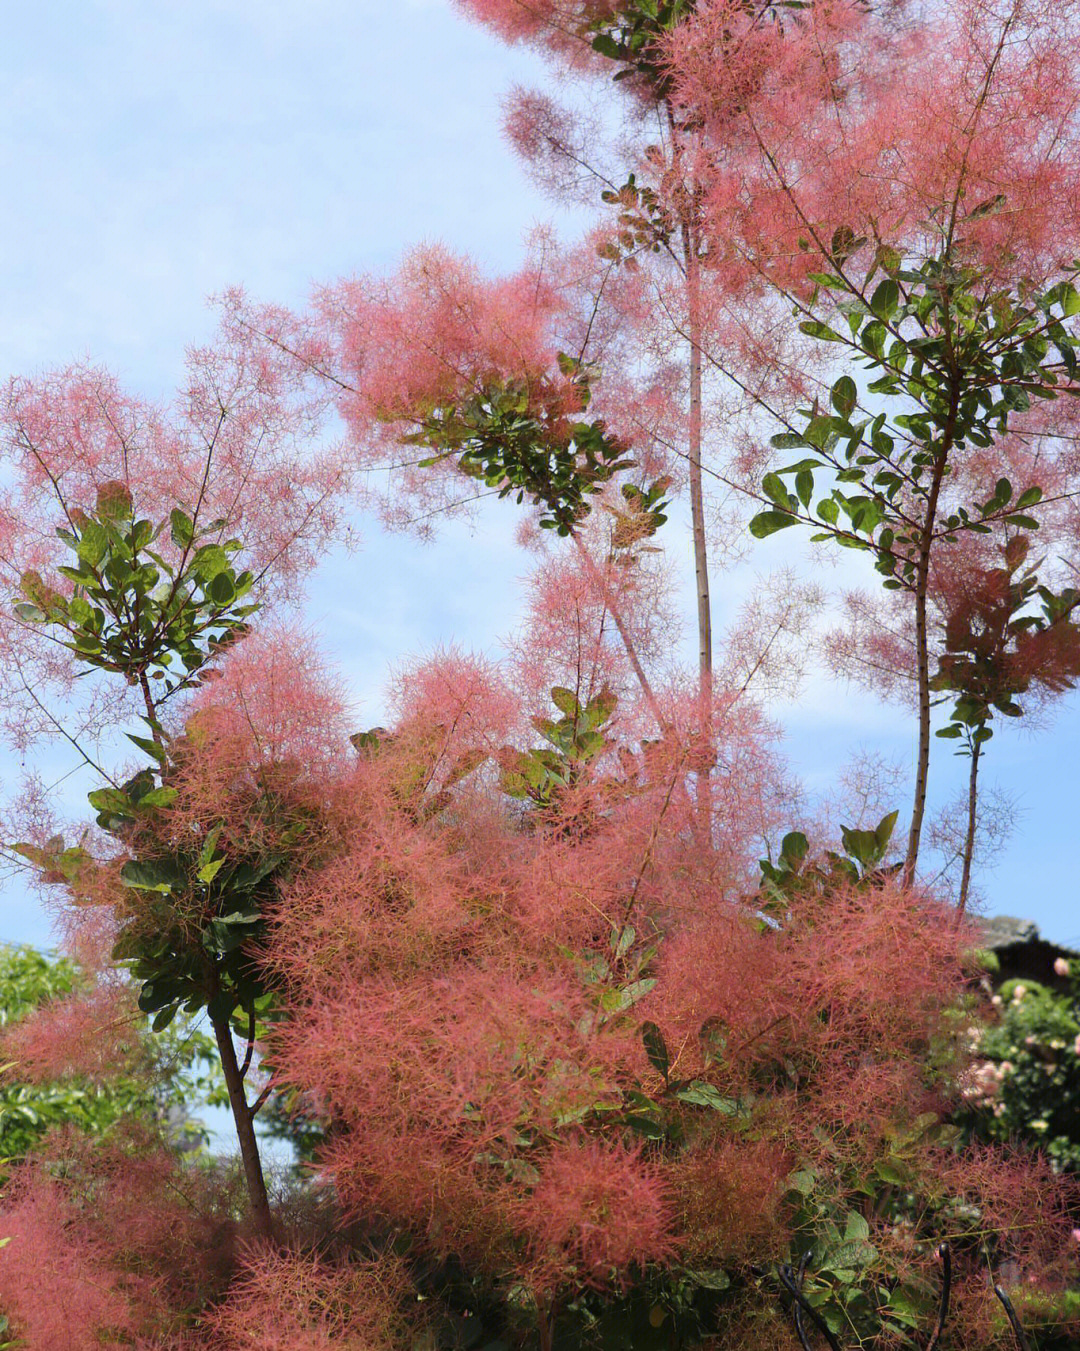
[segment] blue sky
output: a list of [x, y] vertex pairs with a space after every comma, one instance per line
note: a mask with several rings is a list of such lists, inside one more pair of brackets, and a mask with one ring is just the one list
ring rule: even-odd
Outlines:
[[[523, 234], [553, 210], [532, 188], [501, 139], [499, 104], [509, 84], [543, 79], [540, 61], [525, 51], [510, 52], [461, 19], [447, 0], [259, 0], [191, 0], [181, 7], [122, 0], [45, 0], [8, 14], [0, 60], [0, 241], [0, 374], [24, 373], [87, 356], [105, 362], [141, 394], [166, 396], [179, 375], [185, 344], [206, 338], [213, 325], [205, 297], [227, 285], [244, 284], [256, 298], [301, 305], [312, 283], [392, 264], [405, 246], [439, 238], [495, 270], [514, 266]], [[406, 655], [448, 641], [489, 649], [513, 627], [526, 562], [513, 551], [513, 513], [502, 508], [450, 526], [430, 548], [368, 528], [361, 553], [330, 557], [311, 585], [310, 619], [358, 692], [360, 726], [379, 721], [380, 690], [389, 666]], [[1052, 938], [1078, 941], [1074, 767], [1080, 754], [1080, 702], [1062, 705], [1054, 727], [1033, 737], [1010, 730], [992, 742], [985, 775], [1007, 787], [1021, 809], [1018, 829], [996, 868], [981, 879], [990, 909], [1033, 917]], [[790, 759], [812, 790], [824, 789], [853, 749], [866, 745], [911, 762], [911, 724], [903, 713], [824, 680], [814, 680], [798, 704], [781, 709]], [[32, 900], [13, 890], [0, 898], [0, 939], [48, 942], [48, 924]], [[752, 580], [747, 570], [717, 582], [721, 622]], [[953, 796], [963, 767], [949, 764], [945, 747], [935, 795]], [[754, 556], [754, 568], [772, 566], [768, 544]]]

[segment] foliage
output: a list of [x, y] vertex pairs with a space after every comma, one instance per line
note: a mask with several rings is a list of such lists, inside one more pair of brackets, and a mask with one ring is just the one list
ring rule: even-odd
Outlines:
[[936, 734], [949, 739], [967, 738], [969, 748], [991, 739], [994, 712], [1016, 718], [1024, 711], [1019, 699], [1036, 683], [1059, 693], [1073, 687], [1080, 670], [1080, 634], [1073, 616], [1080, 597], [1073, 587], [1055, 593], [1038, 581], [1038, 565], [1027, 565], [1028, 540], [1018, 535], [1006, 544], [1000, 566], [982, 571], [966, 603], [958, 602], [947, 617], [938, 673], [931, 679], [931, 689], [960, 692], [948, 725]]
[[[199, 544], [200, 539], [220, 533], [221, 521], [196, 530], [190, 515], [175, 507], [166, 524], [134, 519], [130, 491], [118, 482], [101, 488], [95, 513], [69, 511], [72, 529], [57, 532], [77, 555], [79, 565], [56, 570], [74, 586], [67, 597], [36, 575], [22, 578], [21, 591], [32, 598], [15, 604], [22, 620], [59, 630], [83, 663], [145, 685], [150, 738], [129, 737], [153, 762], [124, 783], [95, 789], [87, 796], [100, 828], [136, 854], [121, 867], [120, 880], [134, 895], [119, 911], [121, 926], [113, 957], [128, 964], [140, 986], [140, 1008], [155, 1014], [154, 1031], [164, 1030], [182, 1005], [190, 1015], [207, 1008], [216, 1022], [228, 1020], [238, 1006], [250, 1019], [267, 1008], [267, 992], [243, 951], [245, 941], [259, 936], [260, 898], [267, 893], [266, 879], [283, 863], [284, 852], [236, 860], [219, 847], [224, 822], [205, 823], [178, 848], [171, 843], [167, 810], [179, 797], [175, 781], [198, 744], [200, 729], [189, 726], [181, 736], [165, 736], [157, 713], [162, 701], [190, 684], [207, 664], [244, 634], [255, 605], [242, 602], [253, 586], [251, 572], [236, 573], [229, 558], [242, 548], [238, 541]], [[21, 845], [18, 850], [48, 874], [74, 882], [93, 862], [82, 847], [68, 848], [59, 836], [42, 846]], [[167, 528], [178, 557], [173, 565], [151, 547]], [[149, 679], [162, 681], [162, 695], [152, 695]], [[204, 917], [193, 934], [190, 923], [195, 913]], [[178, 658], [184, 672], [171, 671]]]
[[[205, 1140], [204, 1128], [189, 1115], [198, 1102], [206, 1100], [211, 1087], [202, 1069], [212, 1053], [205, 1037], [189, 1024], [182, 1025], [160, 1046], [143, 1045], [143, 1065], [118, 1066], [116, 1075], [103, 1079], [76, 1076], [50, 1081], [19, 1082], [19, 1059], [10, 1060], [0, 1081], [0, 1161], [6, 1167], [29, 1152], [51, 1131], [71, 1125], [92, 1135], [105, 1135], [119, 1123], [141, 1119], [161, 1126], [179, 1148], [189, 1149]], [[86, 991], [87, 979], [69, 959], [49, 957], [30, 948], [0, 948], [0, 1028], [11, 1029], [41, 1010]]]
[[[985, 8], [959, 15], [957, 67], [944, 82], [922, 19], [896, 26], [859, 5], [467, 0], [505, 35], [538, 39], [578, 69], [615, 64], [629, 99], [660, 118], [661, 136], [620, 190], [604, 179], [621, 232], [564, 256], [544, 244], [516, 277], [492, 282], [436, 248], [413, 254], [390, 283], [350, 282], [323, 296], [311, 326], [266, 313], [258, 353], [240, 301], [229, 310], [240, 365], [271, 391], [297, 366], [330, 375], [360, 465], [388, 444], [432, 452], [406, 464], [396, 519], [462, 473], [532, 506], [549, 535], [545, 599], [500, 670], [450, 653], [405, 673], [389, 726], [353, 735], [306, 636], [249, 632], [255, 577], [237, 563], [264, 546], [170, 501], [138, 515], [139, 485], [94, 475], [93, 511], [79, 507], [21, 424], [16, 437], [64, 510], [60, 544], [77, 559], [54, 570], [38, 540], [11, 550], [19, 630], [143, 697], [145, 767], [104, 777], [89, 797], [97, 824], [70, 846], [37, 811], [20, 851], [80, 914], [99, 914], [159, 1036], [206, 1009], [241, 1145], [246, 1205], [224, 1169], [188, 1169], [137, 1132], [92, 1143], [63, 1133], [21, 1165], [3, 1203], [0, 1299], [30, 1344], [190, 1346], [413, 1346], [419, 1348], [781, 1346], [810, 1319], [830, 1344], [924, 1345], [955, 1276], [954, 1345], [1000, 1342], [1008, 1328], [984, 1278], [1024, 1287], [1023, 1310], [1071, 1336], [1072, 1193], [1042, 1155], [969, 1138], [949, 1117], [957, 1095], [984, 1074], [955, 1030], [974, 981], [963, 920], [915, 880], [933, 694], [957, 696], [954, 724], [971, 732], [972, 780], [989, 722], [1038, 692], [1067, 689], [1079, 668], [1072, 592], [1028, 558], [1035, 528], [1060, 530], [1067, 483], [1022, 448], [1075, 374], [1076, 269], [985, 247], [1003, 204], [958, 184], [950, 206], [872, 201], [851, 215], [835, 179], [872, 193], [871, 131], [836, 148], [829, 119], [893, 115], [911, 87], [962, 100], [984, 55]], [[872, 555], [889, 591], [913, 602], [920, 701], [920, 768], [906, 865], [892, 861], [896, 812], [823, 841], [798, 817], [748, 689], [756, 662], [712, 663], [702, 478], [703, 365], [720, 339], [763, 365], [750, 382], [764, 404], [817, 378], [786, 363], [823, 343], [867, 365], [865, 388], [844, 372], [780, 440], [804, 458], [765, 477], [758, 538], [796, 523]], [[686, 439], [702, 647], [696, 687], [669, 659], [661, 572], [647, 560]], [[310, 1185], [270, 1201], [253, 1121], [269, 1100], [278, 1131], [291, 1109], [315, 1163]], [[803, 331], [773, 338], [766, 283], [796, 307]], [[814, 204], [804, 211], [776, 156], [791, 137]], [[873, 81], [886, 61], [919, 55], [910, 81]], [[674, 331], [689, 351], [687, 378], [669, 369]], [[567, 538], [579, 571], [564, 589], [558, 538]], [[936, 671], [927, 626], [934, 605], [944, 620]], [[911, 177], [934, 151], [917, 135]], [[623, 265], [655, 249], [654, 272]]]
[[670, 71], [666, 68], [660, 38], [692, 15], [697, 0], [631, 0], [584, 19], [583, 32], [591, 38], [592, 50], [621, 66], [613, 78], [645, 80], [658, 98], [665, 98], [670, 90]]
[[[49, 881], [67, 884], [88, 903], [109, 903], [117, 929], [112, 960], [125, 965], [139, 985], [139, 1009], [154, 1015], [152, 1031], [164, 1032], [182, 1007], [188, 1017], [208, 1012], [256, 1203], [269, 1223], [252, 1122], [261, 1099], [249, 1106], [243, 1086], [260, 1028], [273, 1011], [273, 993], [250, 947], [264, 935], [264, 908], [294, 847], [310, 828], [310, 814], [298, 808], [289, 778], [253, 776], [225, 794], [230, 818], [207, 815], [206, 807], [178, 823], [179, 803], [206, 772], [199, 755], [216, 739], [213, 710], [170, 735], [160, 719], [164, 703], [196, 682], [204, 684], [210, 664], [248, 632], [247, 620], [258, 606], [244, 601], [254, 582], [250, 571], [237, 573], [230, 560], [242, 547], [238, 541], [199, 544], [200, 539], [221, 533], [222, 520], [197, 530], [193, 517], [178, 506], [159, 524], [135, 518], [131, 493], [123, 483], [107, 483], [99, 489], [95, 512], [65, 508], [70, 528], [57, 531], [79, 562], [56, 570], [71, 586], [67, 595], [35, 573], [23, 575], [16, 611], [24, 622], [55, 632], [86, 667], [113, 673], [142, 689], [150, 737], [127, 735], [152, 763], [124, 782], [94, 789], [87, 796], [100, 828], [127, 856], [103, 898], [96, 889], [110, 869], [81, 843], [67, 848], [62, 836], [14, 846]], [[242, 1067], [237, 1060], [232, 1035], [233, 1019], [248, 1048]], [[174, 563], [151, 547], [168, 531]]]
[[[23, 572], [19, 585], [24, 599], [15, 603], [15, 612], [25, 623], [48, 625], [87, 667], [123, 675], [131, 683], [143, 684], [148, 678], [163, 682], [163, 693], [154, 703], [184, 687], [216, 652], [245, 633], [245, 620], [257, 607], [239, 603], [252, 589], [252, 572], [236, 573], [229, 560], [241, 547], [238, 541], [215, 542], [225, 523], [219, 519], [199, 528], [183, 508], [174, 508], [167, 523], [136, 519], [131, 492], [123, 482], [108, 482], [100, 486], [93, 513], [73, 506], [67, 513], [67, 526], [56, 533], [76, 557], [73, 563], [56, 569], [71, 584], [70, 595], [55, 589], [36, 571]], [[172, 563], [153, 547], [167, 528], [178, 555]]]
[[[938, 503], [956, 457], [967, 446], [986, 447], [1009, 432], [1012, 417], [1030, 409], [1032, 398], [1051, 399], [1076, 370], [1076, 338], [1067, 324], [1080, 310], [1072, 273], [1044, 291], [987, 291], [979, 270], [936, 257], [906, 268], [897, 250], [880, 246], [865, 279], [843, 270], [857, 241], [841, 228], [834, 239], [833, 262], [841, 271], [813, 276], [847, 324], [848, 335], [815, 317], [799, 324], [813, 338], [843, 346], [875, 374], [862, 396], [852, 376], [844, 375], [832, 386], [829, 411], [816, 407], [799, 412], [805, 427], [772, 438], [777, 448], [810, 450], [813, 454], [766, 477], [764, 489], [776, 506], [754, 518], [750, 529], [759, 538], [802, 521], [817, 527], [820, 538], [871, 551], [886, 588], [916, 591], [921, 554], [938, 540], [954, 544], [964, 533], [989, 534], [997, 524], [1023, 531], [1038, 529], [1038, 518], [1028, 514], [1044, 495], [1036, 484], [1016, 494], [1009, 480], [1000, 480], [987, 500], [957, 504], [939, 515]], [[859, 416], [860, 399], [870, 394], [896, 402], [874, 416]], [[887, 273], [871, 292], [871, 281], [881, 267]], [[806, 309], [814, 314], [816, 294]], [[796, 492], [783, 485], [790, 477]]]
[[604, 731], [614, 712], [617, 701], [609, 690], [604, 689], [584, 704], [571, 689], [556, 686], [551, 692], [552, 701], [561, 715], [557, 720], [538, 716], [532, 720], [533, 726], [548, 743], [547, 747], [520, 751], [507, 747], [500, 752], [501, 786], [510, 797], [528, 802], [548, 816], [557, 817], [564, 812], [582, 782], [590, 780], [592, 763], [609, 751], [613, 744]]
[[572, 420], [573, 415], [588, 408], [597, 371], [561, 352], [557, 358], [563, 382], [489, 379], [483, 390], [455, 405], [440, 407], [422, 417], [422, 429], [404, 438], [406, 444], [432, 446], [439, 454], [421, 461], [421, 467], [430, 467], [445, 457], [455, 457], [459, 470], [482, 480], [505, 497], [516, 492], [519, 504], [527, 496], [542, 509], [538, 524], [566, 537], [589, 511], [588, 499], [619, 471], [632, 466], [625, 443], [607, 431], [603, 420]]
[[1057, 1167], [1075, 1172], [1080, 1166], [1080, 1003], [1076, 976], [1066, 992], [1029, 980], [1011, 980], [1002, 985], [995, 999], [997, 1018], [986, 1026], [974, 1025], [971, 1030], [972, 1050], [979, 1060], [968, 1073], [963, 1087], [972, 1127], [981, 1138], [1005, 1142], [1019, 1138], [1044, 1151]]
[[[1047, 671], [1015, 669], [1011, 683], [1001, 669], [1008, 641], [1023, 644], [1037, 631], [1076, 646], [1070, 616], [1077, 600], [1073, 588], [1055, 596], [1031, 565], [1021, 581], [1011, 582], [1029, 552], [1028, 535], [1039, 528], [1043, 488], [1032, 483], [1017, 494], [1006, 476], [984, 497], [961, 473], [966, 456], [1006, 439], [1036, 399], [1052, 401], [1075, 377], [1077, 339], [1068, 322], [1080, 311], [1075, 264], [1050, 287], [994, 286], [986, 271], [964, 260], [964, 229], [1002, 206], [997, 197], [934, 228], [939, 251], [922, 261], [904, 259], [898, 248], [879, 242], [865, 276], [858, 276], [853, 259], [868, 242], [846, 227], [836, 229], [829, 252], [832, 271], [808, 274], [816, 289], [799, 311], [811, 316], [798, 326], [813, 339], [837, 345], [875, 374], [862, 392], [850, 374], [841, 375], [830, 391], [831, 409], [799, 409], [802, 428], [773, 436], [775, 448], [809, 450], [812, 454], [765, 475], [761, 489], [773, 504], [750, 521], [750, 532], [759, 539], [802, 522], [815, 528], [812, 538], [870, 552], [885, 587], [909, 597], [915, 616], [915, 661], [919, 706], [919, 764], [906, 868], [913, 877], [919, 849], [929, 761], [931, 691], [951, 691], [959, 697], [951, 724], [939, 735], [964, 738], [973, 762], [961, 910], [966, 903], [975, 825], [977, 752], [989, 737], [992, 709], [1014, 716], [1022, 710], [1014, 697], [1042, 675], [1048, 688], [1066, 688], [1080, 659], [1074, 650], [1064, 664], [1050, 652]], [[928, 610], [935, 583], [950, 567], [941, 555], [993, 534], [1000, 538], [1008, 583], [995, 614], [974, 612], [964, 596], [944, 600], [946, 654], [931, 677]], [[1036, 593], [1043, 602], [1043, 616], [1024, 613]], [[886, 402], [882, 412], [859, 414], [868, 400]], [[960, 659], [963, 645], [974, 659]]]

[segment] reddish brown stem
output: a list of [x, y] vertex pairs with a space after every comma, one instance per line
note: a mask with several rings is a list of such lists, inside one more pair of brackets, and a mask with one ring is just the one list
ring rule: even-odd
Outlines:
[[256, 1229], [260, 1236], [269, 1239], [273, 1238], [273, 1222], [254, 1127], [254, 1112], [247, 1102], [243, 1079], [237, 1059], [229, 1020], [212, 1020], [240, 1150], [246, 1185]]
[[981, 751], [981, 743], [977, 738], [971, 746], [971, 765], [969, 777], [967, 816], [967, 826], [963, 854], [962, 874], [957, 907], [957, 925], [961, 922], [966, 910], [969, 894], [977, 821], [978, 792], [977, 787], [979, 762]]
[[919, 717], [918, 755], [913, 810], [903, 871], [903, 885], [909, 888], [913, 883], [918, 859], [926, 802], [930, 758], [931, 722], [929, 652], [927, 612], [931, 557], [939, 498], [955, 430], [958, 396], [954, 390], [941, 443], [933, 463], [933, 475], [919, 545], [915, 593], [917, 681]]

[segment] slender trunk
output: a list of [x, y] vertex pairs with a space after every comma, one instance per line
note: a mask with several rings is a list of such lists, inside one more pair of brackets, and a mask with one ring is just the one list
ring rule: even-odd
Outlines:
[[712, 838], [712, 796], [711, 773], [714, 765], [713, 708], [713, 662], [710, 590], [702, 476], [702, 325], [700, 307], [700, 269], [697, 240], [691, 223], [685, 221], [682, 229], [687, 288], [689, 345], [689, 401], [688, 458], [699, 643], [699, 696], [702, 723], [701, 727], [702, 751], [696, 771], [696, 830], [700, 842], [708, 848]]
[[977, 819], [977, 787], [981, 742], [976, 738], [971, 748], [971, 765], [969, 777], [966, 836], [963, 851], [962, 874], [957, 909], [957, 924], [961, 922], [965, 913], [969, 892]]
[[[915, 598], [916, 623], [917, 680], [919, 727], [916, 780], [913, 808], [903, 874], [904, 885], [909, 888], [913, 882], [919, 851], [926, 799], [929, 767], [930, 741], [930, 715], [929, 666], [927, 627], [927, 588], [922, 560], [920, 560], [919, 577]], [[928, 551], [924, 562], [929, 563]]]
[[538, 1333], [539, 1351], [552, 1351], [553, 1339], [554, 1310], [552, 1305], [538, 1302]]
[[910, 887], [913, 883], [918, 859], [927, 793], [931, 737], [930, 681], [927, 615], [930, 563], [939, 499], [954, 435], [958, 394], [954, 391], [940, 447], [933, 463], [933, 474], [919, 547], [915, 594], [917, 676], [919, 723], [917, 767], [913, 809], [903, 873], [903, 886]]
[[[691, 183], [685, 189], [687, 196], [679, 211], [679, 225], [687, 299], [689, 355], [689, 402], [688, 455], [698, 623], [700, 692], [704, 703], [711, 699], [712, 673], [712, 646], [711, 613], [702, 481], [702, 329], [699, 244], [696, 222], [698, 205], [696, 184]], [[663, 105], [670, 134], [673, 164], [678, 167], [682, 158], [682, 145], [674, 111], [669, 101], [665, 99]]]
[[154, 742], [160, 746], [162, 743], [156, 715], [156, 707], [152, 695], [148, 678], [144, 669], [139, 675], [139, 684], [143, 697], [148, 721]]
[[256, 1228], [261, 1237], [273, 1238], [273, 1224], [254, 1126], [254, 1113], [248, 1103], [228, 1019], [222, 1021], [212, 1020], [240, 1149], [246, 1184]]
[[696, 238], [688, 224], [683, 230], [689, 314], [689, 434], [688, 457], [698, 625], [700, 691], [703, 703], [707, 705], [711, 695], [713, 654], [712, 649], [711, 608], [702, 476], [702, 326], [700, 308], [700, 280]]

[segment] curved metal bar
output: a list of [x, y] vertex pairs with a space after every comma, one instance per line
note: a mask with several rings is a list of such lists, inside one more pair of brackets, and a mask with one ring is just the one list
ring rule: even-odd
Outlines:
[[[798, 1291], [801, 1280], [796, 1285], [793, 1280], [794, 1293], [792, 1299], [792, 1315], [796, 1333], [803, 1351], [813, 1351], [813, 1347], [808, 1339], [802, 1320], [802, 1309]], [[787, 1287], [787, 1278], [792, 1276], [790, 1266], [783, 1266], [780, 1271], [780, 1279]], [[802, 1269], [802, 1262], [799, 1268]]]
[[1032, 1351], [1032, 1347], [1020, 1322], [1013, 1305], [1010, 1299], [1001, 1286], [995, 1284], [993, 1288], [995, 1294], [1001, 1303], [1006, 1313], [1018, 1345], [1022, 1351]]
[[941, 1294], [937, 1322], [932, 1335], [925, 1351], [936, 1351], [943, 1332], [949, 1309], [951, 1289], [951, 1251], [948, 1243], [944, 1242], [939, 1245], [937, 1252], [943, 1267]]
[[817, 1312], [804, 1298], [790, 1266], [786, 1265], [779, 1268], [779, 1278], [797, 1306], [805, 1312], [825, 1339], [832, 1351], [843, 1351], [839, 1344], [824, 1321]]
[[[792, 1305], [794, 1325], [801, 1345], [805, 1351], [813, 1351], [806, 1333], [802, 1318], [802, 1305], [797, 1299]], [[795, 1278], [798, 1291], [801, 1294], [807, 1268], [813, 1251], [809, 1249], [802, 1256]]]

